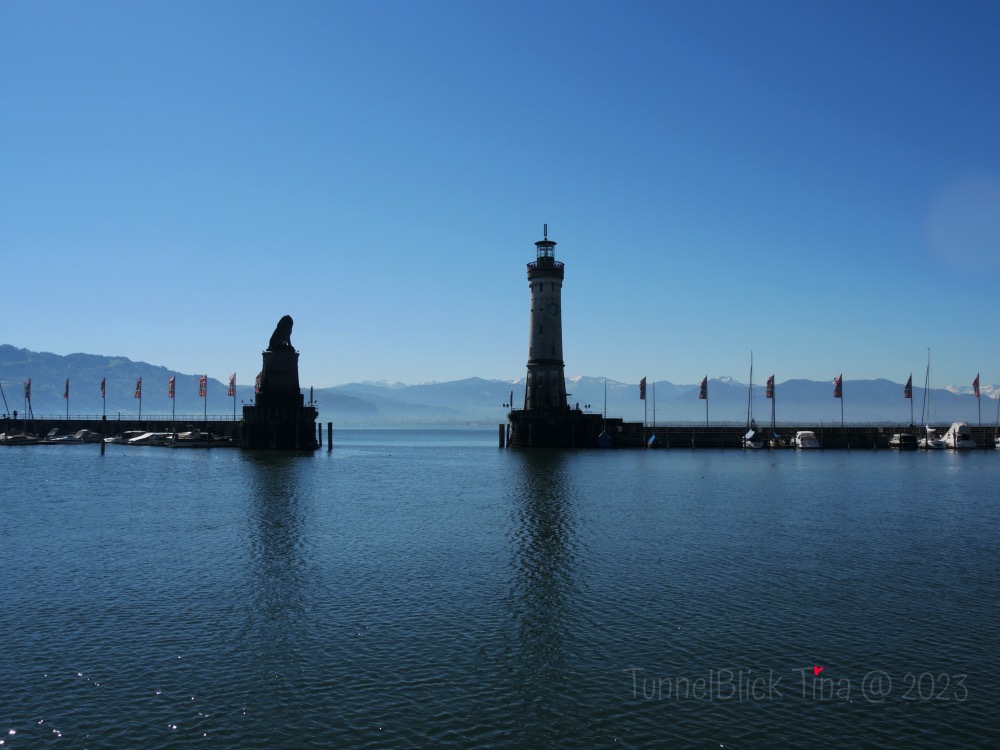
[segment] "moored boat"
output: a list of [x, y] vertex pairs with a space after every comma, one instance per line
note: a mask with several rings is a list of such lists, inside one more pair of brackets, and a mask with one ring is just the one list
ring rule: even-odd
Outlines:
[[36, 445], [41, 441], [36, 435], [25, 433], [12, 434], [2, 433], [0, 436], [0, 444], [9, 446], [28, 445]]
[[944, 435], [943, 440], [945, 447], [957, 450], [964, 450], [973, 449], [977, 447], [975, 440], [971, 437], [971, 430], [968, 424], [964, 422], [954, 422]]
[[53, 428], [41, 439], [39, 440], [39, 444], [50, 445], [57, 445], [82, 444], [83, 441], [70, 434], [64, 434], [57, 428]]
[[126, 445], [165, 445], [167, 439], [172, 434], [165, 432], [143, 432], [125, 441]]
[[819, 449], [821, 446], [813, 431], [797, 431], [793, 439], [793, 445], [798, 449]]
[[750, 375], [748, 389], [748, 403], [746, 432], [742, 439], [742, 445], [744, 449], [761, 449], [765, 447], [765, 440], [764, 435], [757, 430], [757, 426], [753, 414], [753, 354], [751, 350]]
[[929, 426], [925, 428], [925, 436], [918, 441], [918, 447], [922, 449], [939, 450], [946, 448], [944, 441], [938, 435], [936, 429]]

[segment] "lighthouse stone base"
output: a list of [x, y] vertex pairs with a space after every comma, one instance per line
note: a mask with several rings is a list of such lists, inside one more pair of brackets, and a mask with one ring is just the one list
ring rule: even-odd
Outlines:
[[601, 415], [583, 412], [578, 409], [565, 408], [531, 409], [513, 410], [509, 415], [510, 435], [508, 444], [512, 447], [589, 448], [597, 447], [597, 439], [603, 428]]

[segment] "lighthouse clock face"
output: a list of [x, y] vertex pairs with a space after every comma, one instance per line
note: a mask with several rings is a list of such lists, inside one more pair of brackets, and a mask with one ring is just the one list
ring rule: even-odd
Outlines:
[[550, 316], [554, 316], [558, 315], [559, 311], [559, 306], [555, 303], [550, 303], [547, 307], [547, 311]]

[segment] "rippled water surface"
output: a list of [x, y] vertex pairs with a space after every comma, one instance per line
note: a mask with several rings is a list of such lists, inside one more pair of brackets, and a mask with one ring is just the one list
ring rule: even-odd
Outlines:
[[495, 430], [340, 431], [334, 452], [296, 456], [112, 446], [102, 458], [94, 446], [1, 448], [0, 736], [4, 750], [50, 744], [78, 748], [267, 747], [894, 747], [989, 748], [1000, 740], [1000, 682], [990, 661], [1000, 641], [1000, 453], [691, 451], [535, 452], [497, 450]]

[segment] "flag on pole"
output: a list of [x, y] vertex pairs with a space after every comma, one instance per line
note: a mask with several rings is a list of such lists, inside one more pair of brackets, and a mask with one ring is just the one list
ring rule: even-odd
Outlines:
[[912, 373], [911, 373], [905, 385], [904, 390], [904, 399], [912, 399]]
[[236, 374], [235, 372], [230, 376], [227, 396], [231, 397], [235, 396], [235, 382]]
[[767, 379], [766, 388], [766, 399], [774, 399], [774, 392], [775, 388], [774, 383], [774, 376], [773, 374]]
[[258, 373], [255, 379], [255, 394], [259, 394], [261, 391], [261, 384], [262, 372]]
[[977, 375], [972, 384], [973, 386], [975, 396], [977, 399], [980, 398], [980, 376], [978, 372]]
[[168, 379], [168, 399], [175, 399], [175, 377], [173, 376]]
[[31, 380], [29, 377], [25, 382], [24, 398], [30, 401], [31, 393]]
[[842, 373], [834, 379], [834, 398], [842, 398]]
[[140, 376], [137, 380], [134, 394], [134, 398], [141, 399], [142, 379]]
[[639, 395], [640, 400], [646, 400], [646, 379], [647, 378], [643, 377], [640, 382], [639, 387], [640, 394]]
[[100, 386], [102, 400], [106, 397], [106, 379], [102, 378]]
[[207, 375], [199, 377], [199, 397], [206, 397], [207, 379]]
[[707, 374], [703, 379], [701, 383], [700, 388], [699, 399], [703, 400], [707, 400]]
[[63, 398], [68, 400], [69, 396], [69, 379], [67, 378], [65, 382], [64, 394]]

